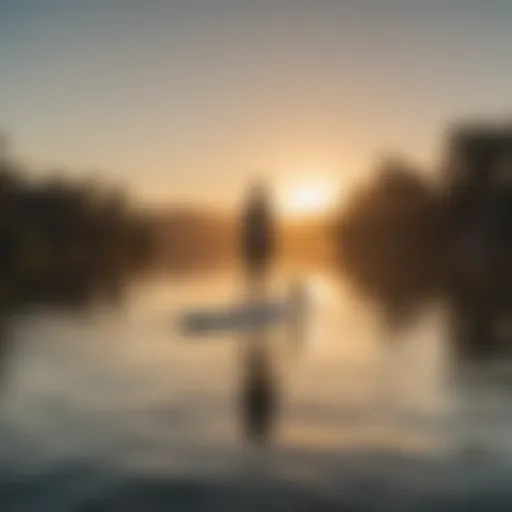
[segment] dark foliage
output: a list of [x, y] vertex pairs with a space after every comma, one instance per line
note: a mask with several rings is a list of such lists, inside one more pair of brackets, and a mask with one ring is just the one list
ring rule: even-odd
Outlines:
[[[336, 223], [335, 238], [342, 270], [359, 291], [378, 300], [391, 319], [407, 320], [418, 307], [433, 296], [441, 297], [449, 304], [457, 337], [474, 350], [501, 345], [495, 326], [511, 319], [512, 309], [512, 173], [512, 130], [508, 128], [462, 127], [450, 138], [442, 175], [442, 186], [435, 187], [421, 180], [416, 170], [400, 161], [388, 161], [377, 171], [375, 180], [354, 197]], [[505, 343], [512, 348], [512, 339]]]
[[60, 178], [49, 178], [36, 181], [27, 179], [31, 174], [29, 169], [22, 169], [4, 157], [0, 163], [0, 299], [4, 306], [22, 303], [30, 299], [37, 301], [50, 299], [70, 303], [84, 300], [89, 294], [98, 290], [112, 292], [122, 280], [149, 262], [153, 248], [153, 235], [149, 221], [130, 209], [122, 190], [108, 190], [90, 183], [72, 183]]

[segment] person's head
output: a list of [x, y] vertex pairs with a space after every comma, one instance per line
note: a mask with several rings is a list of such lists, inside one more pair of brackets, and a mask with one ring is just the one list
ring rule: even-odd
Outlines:
[[268, 197], [267, 186], [265, 182], [262, 178], [259, 178], [253, 182], [250, 189], [249, 194], [251, 200], [262, 201], [266, 201]]

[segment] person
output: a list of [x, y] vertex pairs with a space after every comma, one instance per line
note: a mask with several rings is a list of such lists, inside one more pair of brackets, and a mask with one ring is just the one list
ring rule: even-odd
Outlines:
[[242, 238], [243, 256], [246, 272], [251, 279], [261, 279], [268, 269], [270, 261], [274, 251], [274, 230], [270, 203], [266, 189], [263, 183], [259, 182], [254, 186], [250, 193], [243, 220], [243, 233]]
[[[255, 442], [264, 442], [270, 434], [276, 405], [275, 389], [269, 359], [266, 349], [266, 333], [264, 329], [258, 329], [250, 335], [247, 350], [244, 354], [244, 364], [245, 372], [241, 400], [243, 419], [248, 437]], [[250, 191], [243, 218], [241, 246], [244, 267], [248, 288], [248, 293], [251, 301], [261, 301], [266, 294], [268, 270], [274, 250], [274, 229], [269, 197], [265, 186], [261, 181], [254, 185]]]

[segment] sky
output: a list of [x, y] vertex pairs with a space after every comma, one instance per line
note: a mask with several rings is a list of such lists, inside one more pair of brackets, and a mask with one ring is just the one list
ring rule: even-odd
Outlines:
[[315, 180], [329, 190], [342, 190], [362, 175], [384, 154], [399, 152], [428, 167], [436, 158], [445, 130], [457, 119], [484, 117], [506, 119], [512, 108], [512, 3], [508, 0], [353, 0], [0, 0], [0, 127], [9, 135], [12, 153], [39, 169], [63, 169], [72, 176], [90, 175], [127, 184], [137, 197], [156, 202], [207, 201], [225, 203], [236, 201], [247, 182], [262, 174], [281, 190]]

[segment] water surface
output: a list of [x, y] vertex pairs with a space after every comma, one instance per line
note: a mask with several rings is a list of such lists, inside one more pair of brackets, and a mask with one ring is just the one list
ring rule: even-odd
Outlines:
[[[14, 510], [188, 510], [261, 509], [320, 510], [349, 505], [357, 509], [463, 509], [480, 504], [488, 509], [512, 502], [507, 486], [512, 459], [512, 406], [506, 363], [498, 370], [480, 366], [463, 370], [447, 343], [443, 307], [435, 306], [425, 312], [420, 321], [396, 337], [385, 332], [369, 305], [355, 300], [335, 278], [325, 271], [306, 275], [313, 303], [304, 340], [296, 340], [285, 326], [268, 332], [280, 408], [273, 437], [264, 448], [249, 444], [240, 423], [239, 392], [244, 369], [244, 345], [249, 339], [236, 333], [205, 338], [187, 338], [174, 327], [181, 314], [193, 307], [233, 303], [244, 295], [240, 280], [229, 273], [183, 279], [150, 279], [132, 286], [121, 306], [98, 305], [86, 313], [37, 308], [5, 319], [0, 412], [0, 510]], [[284, 273], [274, 284], [273, 295], [286, 294], [291, 280]]]

